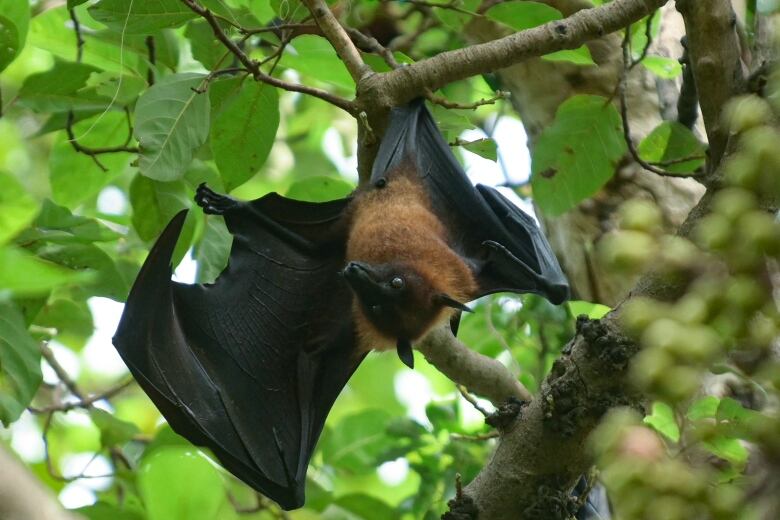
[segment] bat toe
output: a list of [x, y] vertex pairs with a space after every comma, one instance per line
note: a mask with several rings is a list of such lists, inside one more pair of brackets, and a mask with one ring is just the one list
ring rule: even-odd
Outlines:
[[221, 215], [238, 205], [238, 201], [226, 195], [219, 194], [210, 189], [205, 183], [201, 183], [198, 187], [194, 199], [197, 204], [203, 209], [204, 213], [209, 214]]

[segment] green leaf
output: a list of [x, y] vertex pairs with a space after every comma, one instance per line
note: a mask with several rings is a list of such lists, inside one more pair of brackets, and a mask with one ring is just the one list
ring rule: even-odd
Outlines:
[[96, 4], [90, 7], [89, 12], [94, 19], [106, 25], [115, 31], [131, 34], [152, 32], [160, 29], [177, 27], [198, 15], [179, 0], [135, 0], [131, 2], [127, 0], [101, 0]]
[[534, 200], [546, 214], [554, 216], [562, 214], [596, 192], [613, 176], [617, 164], [626, 152], [626, 144], [623, 138], [621, 118], [614, 106], [601, 96], [576, 95], [564, 102], [558, 109], [554, 123], [543, 131], [533, 149], [532, 158], [532, 185]]
[[436, 431], [442, 430], [453, 431], [461, 431], [460, 427], [458, 409], [456, 401], [437, 402], [433, 401], [426, 406], [426, 415]]
[[146, 80], [140, 77], [124, 74], [121, 75], [113, 72], [95, 72], [90, 75], [86, 83], [86, 88], [93, 89], [96, 95], [112, 99], [120, 105], [127, 105], [132, 103], [147, 86]]
[[[38, 345], [28, 333], [22, 315], [14, 305], [8, 302], [0, 302], [0, 422], [7, 427], [19, 417], [26, 407], [30, 403], [42, 380], [40, 365], [40, 351]], [[0, 255], [0, 279], [3, 275], [2, 260]]]
[[121, 235], [105, 226], [94, 219], [73, 214], [67, 208], [58, 205], [48, 199], [44, 199], [40, 212], [33, 222], [33, 227], [25, 231], [20, 237], [21, 242], [45, 241], [55, 243], [70, 243], [75, 242], [86, 243], [110, 241], [118, 239]]
[[542, 59], [555, 62], [558, 61], [563, 61], [572, 63], [576, 65], [586, 66], [591, 65], [596, 65], [587, 46], [584, 45], [576, 49], [567, 49], [555, 52], [542, 56]]
[[686, 416], [691, 420], [695, 421], [708, 418], [714, 418], [716, 415], [720, 401], [719, 397], [711, 396], [707, 396], [698, 400], [689, 406]]
[[361, 493], [353, 493], [338, 497], [335, 502], [341, 509], [345, 510], [360, 519], [371, 520], [394, 520], [398, 518], [396, 511], [385, 502], [375, 497]]
[[118, 506], [102, 502], [98, 502], [90, 506], [79, 508], [72, 511], [89, 520], [145, 520], [144, 515], [140, 512], [121, 508]]
[[736, 465], [742, 465], [748, 460], [749, 452], [739, 439], [720, 435], [702, 441], [702, 445], [709, 451], [715, 455]]
[[392, 417], [387, 411], [379, 409], [366, 409], [343, 418], [337, 424], [320, 442], [323, 459], [326, 464], [357, 474], [366, 474], [374, 471], [382, 453], [391, 445], [392, 439], [386, 434], [386, 426], [390, 421]]
[[22, 296], [43, 294], [58, 286], [88, 280], [84, 276], [34, 256], [21, 249], [6, 246], [5, 248], [0, 247], [0, 290], [10, 290], [13, 294]]
[[208, 22], [204, 20], [196, 20], [188, 23], [185, 32], [185, 36], [190, 42], [193, 57], [197, 60], [208, 70], [213, 70], [217, 67], [221, 60], [229, 60], [225, 56], [226, 50], [223, 44], [215, 37], [212, 29]]
[[74, 109], [85, 110], [93, 110], [104, 109], [110, 102], [111, 98], [100, 95], [93, 90], [84, 90], [91, 75], [100, 72], [97, 68], [87, 64], [57, 61], [52, 68], [48, 71], [28, 76], [19, 93], [20, 102], [31, 110], [43, 113], [64, 112]]
[[223, 219], [211, 217], [205, 219], [205, 228], [201, 239], [197, 247], [195, 257], [197, 264], [197, 283], [212, 283], [227, 265], [232, 241], [232, 236], [227, 229]]
[[748, 439], [752, 438], [756, 432], [764, 430], [763, 426], [767, 419], [761, 413], [745, 408], [737, 401], [731, 398], [725, 398], [720, 401], [716, 415], [718, 423], [719, 430], [726, 432], [730, 435]]
[[650, 425], [657, 431], [665, 436], [674, 442], [678, 442], [680, 437], [680, 431], [675, 418], [674, 411], [670, 406], [663, 402], [655, 401], [652, 407], [652, 413], [644, 418], [644, 423]]
[[350, 92], [355, 92], [355, 84], [344, 64], [339, 58], [332, 46], [325, 38], [313, 35], [302, 35], [294, 40], [283, 55], [280, 61], [282, 66], [294, 69], [304, 75], [316, 80], [331, 84]]
[[27, 35], [30, 16], [30, 6], [28, 0], [0, 0], [0, 72], [4, 70], [20, 53], [24, 46]]
[[[74, 63], [76, 59], [76, 46], [74, 41], [75, 37], [66, 5], [48, 9], [32, 19], [28, 40], [29, 44], [50, 52], [55, 56]], [[119, 38], [114, 42], [102, 41], [101, 34], [86, 30], [82, 32], [86, 43], [83, 49], [82, 63], [87, 65], [91, 65], [103, 70], [140, 76], [139, 69], [143, 63], [145, 70], [146, 49], [140, 55], [129, 48], [126, 41], [120, 51]]]
[[153, 179], [163, 181], [172, 181], [181, 177], [191, 162], [195, 149], [204, 143], [208, 135], [210, 111], [208, 96], [192, 91], [202, 83], [204, 76], [200, 74], [184, 73], [165, 77], [150, 88], [139, 98], [135, 111], [135, 134], [140, 144], [139, 170], [144, 175]]
[[86, 343], [93, 333], [94, 327], [91, 312], [85, 300], [76, 301], [65, 298], [58, 298], [47, 303], [37, 314], [33, 322], [36, 326], [55, 329], [57, 341], [75, 350], [80, 350]]
[[682, 74], [682, 66], [677, 59], [670, 58], [652, 55], [648, 55], [640, 62], [644, 67], [657, 76], [663, 79], [674, 79]]
[[652, 131], [639, 145], [637, 150], [642, 159], [650, 163], [676, 161], [692, 157], [692, 160], [664, 165], [664, 169], [673, 173], [688, 174], [703, 166], [705, 159], [705, 148], [688, 128], [676, 122], [663, 122]]
[[279, 108], [278, 93], [274, 87], [243, 78], [233, 78], [223, 83], [234, 83], [234, 87], [227, 86], [227, 90], [235, 93], [220, 103], [219, 110], [215, 115], [210, 134], [211, 149], [226, 190], [230, 191], [250, 179], [264, 164], [274, 143], [279, 122]]
[[[191, 207], [191, 191], [183, 181], [163, 182], [153, 180], [138, 174], [133, 180], [130, 187], [130, 201], [133, 209], [132, 220], [133, 226], [140, 237], [147, 242], [156, 238], [173, 217], [180, 211]], [[173, 264], [177, 265], [186, 253], [192, 239], [195, 223], [193, 214], [189, 214], [186, 219], [180, 237], [173, 255]]]
[[[57, 203], [72, 209], [91, 197], [95, 196], [127, 167], [132, 159], [131, 155], [126, 153], [106, 154], [99, 156], [99, 160], [109, 171], [103, 171], [89, 156], [74, 150], [65, 132], [61, 132], [49, 157], [49, 169], [52, 197]], [[80, 122], [73, 126], [74, 133], [81, 145], [88, 147], [97, 147], [123, 145], [127, 137], [128, 131], [125, 113], [110, 112], [103, 115]]]
[[167, 446], [157, 449], [148, 456], [144, 457], [138, 472], [138, 487], [146, 508], [148, 520], [167, 520], [176, 519], [199, 520], [212, 520], [219, 517], [217, 513], [225, 497], [224, 484], [222, 478], [213, 463], [202, 454], [192, 447]]
[[611, 309], [607, 306], [601, 304], [584, 301], [569, 301], [568, 303], [572, 316], [586, 315], [591, 319], [599, 319], [606, 315]]
[[39, 209], [39, 205], [24, 189], [14, 176], [4, 171], [0, 171], [0, 245], [4, 244], [13, 237], [33, 220]]
[[100, 248], [92, 244], [70, 243], [72, 244], [47, 244], [38, 250], [39, 257], [77, 271], [92, 272], [92, 280], [88, 283], [82, 283], [79, 288], [91, 296], [104, 296], [120, 302], [125, 300], [129, 290], [129, 282], [118, 270], [114, 261]]
[[[490, 19], [508, 26], [516, 31], [520, 31], [536, 27], [552, 21], [563, 19], [562, 13], [551, 6], [537, 2], [527, 1], [520, 2], [505, 2], [497, 4], [486, 11], [485, 15]], [[549, 61], [565, 61], [580, 65], [594, 65], [589, 49], [584, 45], [576, 49], [558, 51], [542, 57]]]
[[481, 2], [480, 0], [460, 0], [457, 5], [462, 9], [466, 11], [470, 11], [470, 13], [463, 12], [445, 8], [440, 8], [433, 10], [442, 23], [457, 33], [463, 30], [464, 25], [474, 18]]
[[461, 146], [469, 151], [489, 160], [497, 161], [497, 143], [492, 139], [488, 138], [484, 138], [473, 141], [460, 143]]
[[93, 423], [100, 430], [101, 440], [101, 445], [106, 448], [124, 444], [130, 441], [134, 436], [140, 432], [139, 428], [133, 423], [121, 420], [106, 411], [94, 407], [89, 409], [89, 414]]
[[314, 202], [323, 202], [343, 198], [350, 194], [355, 189], [352, 184], [338, 177], [312, 176], [300, 180], [293, 183], [287, 191], [286, 196], [293, 199]]

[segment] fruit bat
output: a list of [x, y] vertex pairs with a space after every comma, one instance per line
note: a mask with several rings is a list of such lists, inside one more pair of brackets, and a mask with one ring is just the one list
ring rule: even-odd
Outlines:
[[487, 294], [503, 291], [541, 294], [557, 305], [568, 297], [568, 284], [549, 246], [534, 221], [493, 188], [471, 184], [421, 100], [393, 110], [368, 183], [346, 198], [323, 203], [301, 202], [272, 193], [253, 201], [239, 201], [199, 186], [195, 200], [206, 214], [222, 215], [233, 239], [228, 265], [213, 284], [187, 285], [171, 281], [171, 257], [185, 218], [185, 211], [175, 216], [154, 245], [133, 286], [113, 342], [134, 376], [174, 429], [196, 445], [209, 447], [228, 471], [289, 510], [303, 505], [306, 469], [330, 408], [343, 387], [369, 350], [395, 348], [404, 364], [413, 365], [411, 344], [457, 312], [468, 310], [464, 303]]

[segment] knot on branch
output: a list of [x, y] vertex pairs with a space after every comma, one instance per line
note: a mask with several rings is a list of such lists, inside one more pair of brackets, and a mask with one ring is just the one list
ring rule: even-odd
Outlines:
[[441, 520], [477, 520], [479, 511], [473, 499], [467, 495], [463, 494], [460, 496], [452, 499], [448, 501], [448, 508], [450, 509], [441, 516]]
[[587, 354], [596, 356], [600, 362], [596, 365], [600, 372], [620, 373], [625, 370], [631, 357], [636, 353], [637, 347], [635, 342], [626, 337], [611, 330], [605, 323], [597, 319], [592, 320], [581, 314], [576, 320], [577, 334], [582, 336], [585, 341]]
[[513, 397], [511, 397], [496, 409], [497, 410], [485, 418], [485, 423], [497, 429], [502, 432], [506, 431], [515, 421], [521, 414], [522, 408], [529, 403]]
[[523, 518], [543, 518], [547, 520], [568, 520], [574, 516], [577, 512], [577, 500], [572, 497], [567, 493], [559, 491], [560, 488], [565, 487], [565, 483], [557, 483], [549, 486], [545, 485], [541, 485], [537, 490], [536, 499], [523, 511]]

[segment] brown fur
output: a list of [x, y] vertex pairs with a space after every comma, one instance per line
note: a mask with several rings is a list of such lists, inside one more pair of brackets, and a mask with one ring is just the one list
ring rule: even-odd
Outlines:
[[[409, 264], [430, 286], [430, 295], [440, 292], [448, 294], [459, 302], [468, 302], [476, 291], [476, 283], [470, 270], [463, 260], [448, 246], [448, 236], [444, 226], [431, 210], [427, 195], [409, 166], [401, 166], [401, 170], [389, 174], [390, 180], [385, 187], [356, 194], [347, 244], [346, 259], [374, 264], [401, 262]], [[360, 346], [365, 350], [394, 348], [396, 338], [391, 338], [377, 330], [364, 314], [359, 305], [354, 302], [353, 310]], [[449, 318], [453, 310], [442, 306], [434, 316], [424, 331]]]

